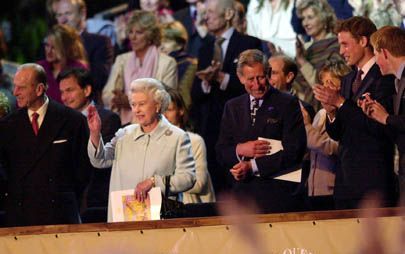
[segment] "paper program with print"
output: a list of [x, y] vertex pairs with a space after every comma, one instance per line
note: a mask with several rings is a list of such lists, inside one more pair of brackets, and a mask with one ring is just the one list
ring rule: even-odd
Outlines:
[[282, 150], [283, 150], [282, 142], [280, 140], [264, 138], [262, 137], [258, 137], [258, 140], [262, 140], [270, 142], [271, 149], [270, 150], [267, 154], [267, 155], [271, 155], [276, 153]]
[[144, 202], [140, 202], [135, 199], [134, 190], [132, 189], [119, 191], [115, 191], [111, 192], [111, 201], [113, 222], [133, 221], [160, 220], [161, 195], [161, 191], [159, 187], [156, 187], [151, 189], [148, 193], [148, 198]]

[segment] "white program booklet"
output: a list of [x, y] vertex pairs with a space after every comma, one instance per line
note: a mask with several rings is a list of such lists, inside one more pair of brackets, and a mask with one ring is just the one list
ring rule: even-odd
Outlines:
[[287, 181], [300, 183], [301, 181], [302, 168], [297, 170], [293, 171], [289, 173], [285, 174], [279, 176], [274, 178], [274, 179]]
[[270, 142], [271, 149], [270, 150], [267, 154], [267, 155], [271, 155], [276, 153], [282, 150], [283, 150], [282, 142], [280, 140], [264, 138], [262, 137], [258, 137], [258, 140], [262, 140]]
[[[295, 182], [301, 182], [301, 177], [302, 171], [303, 170], [299, 169], [289, 173], [278, 176], [273, 179], [288, 181]], [[283, 150], [282, 142], [279, 140], [271, 139], [260, 137], [259, 136], [258, 140], [264, 140], [270, 142], [271, 149], [267, 155], [271, 155]]]
[[134, 194], [134, 189], [115, 191], [111, 192], [110, 196], [111, 200], [113, 222], [134, 221], [156, 220], [160, 220], [160, 212], [162, 200], [161, 191], [160, 187], [153, 187], [148, 193], [148, 198], [143, 202], [136, 201]]

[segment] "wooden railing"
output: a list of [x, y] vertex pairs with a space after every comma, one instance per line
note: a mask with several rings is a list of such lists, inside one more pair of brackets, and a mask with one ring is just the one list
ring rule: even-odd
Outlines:
[[[131, 222], [109, 223], [75, 224], [77, 225], [52, 225], [38, 226], [22, 227], [0, 228], [0, 237], [5, 236], [34, 235], [43, 234], [71, 233], [90, 232], [103, 232], [116, 231], [157, 229], [180, 228], [186, 228], [224, 225], [228, 224], [227, 217], [219, 217], [189, 218], [173, 219], [154, 221]], [[256, 223], [274, 223], [283, 222], [306, 221], [313, 221], [337, 219], [359, 218], [362, 210], [342, 210], [338, 211], [305, 212], [291, 213], [267, 214], [259, 214], [248, 216]], [[401, 212], [401, 208], [381, 208], [377, 210], [379, 216], [383, 217], [400, 216], [404, 216]]]

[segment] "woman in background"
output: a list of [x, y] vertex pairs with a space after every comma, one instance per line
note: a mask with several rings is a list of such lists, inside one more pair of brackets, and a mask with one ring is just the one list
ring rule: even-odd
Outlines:
[[134, 120], [128, 98], [130, 91], [130, 85], [133, 80], [140, 78], [154, 78], [161, 81], [169, 86], [177, 89], [177, 65], [175, 60], [167, 55], [159, 51], [159, 47], [161, 42], [161, 30], [158, 22], [155, 16], [150, 12], [139, 10], [135, 10], [127, 26], [127, 31], [132, 49], [132, 51], [117, 56], [106, 85], [103, 90], [102, 98], [105, 106], [119, 113], [122, 125], [130, 123]]
[[173, 15], [173, 11], [169, 8], [170, 4], [168, 0], [140, 0], [140, 7], [142, 10], [151, 12], [155, 14], [158, 19], [160, 23], [166, 23], [174, 21]]
[[[312, 123], [308, 112], [303, 108], [301, 108], [307, 136], [307, 145], [310, 152], [310, 171], [308, 179], [308, 205], [311, 210], [330, 210], [334, 209], [333, 195], [336, 169], [338, 162], [337, 154], [338, 152], [338, 143], [329, 137], [326, 131], [325, 125], [327, 116], [325, 108], [323, 108], [317, 112]], [[341, 78], [350, 72], [350, 69], [343, 60], [331, 60], [325, 64], [319, 73], [319, 79], [322, 85], [330, 87], [334, 89], [340, 89], [341, 82]], [[328, 105], [322, 105], [324, 107]]]
[[[196, 181], [193, 188], [183, 193], [183, 203], [200, 203], [215, 202], [215, 195], [210, 175], [207, 168], [206, 149], [204, 141], [200, 135], [187, 131], [191, 141], [192, 152], [196, 165]], [[187, 115], [187, 111], [183, 100], [180, 94], [174, 89], [167, 88], [171, 101], [167, 109], [164, 114], [167, 119], [174, 125], [186, 131]]]
[[186, 46], [188, 42], [188, 35], [186, 30], [182, 24], [178, 21], [174, 21], [163, 25], [163, 35], [161, 47], [161, 51], [176, 59], [178, 71], [178, 89], [185, 103], [187, 110], [191, 103], [191, 88], [194, 81], [196, 70], [197, 72], [197, 59], [192, 57], [188, 54], [186, 50]]
[[305, 43], [301, 40], [297, 38], [296, 45], [296, 61], [299, 67], [299, 71], [292, 88], [296, 91], [299, 98], [309, 103], [317, 110], [320, 108], [319, 102], [314, 99], [312, 88], [318, 81], [317, 79], [319, 70], [327, 60], [338, 59], [342, 59], [339, 53], [339, 46], [337, 38], [333, 32], [336, 21], [336, 17], [332, 7], [328, 4], [326, 0], [301, 0], [297, 7], [297, 14], [302, 20], [302, 24], [307, 34], [311, 40]]
[[279, 51], [280, 49], [285, 54], [291, 57], [295, 57], [295, 41], [296, 35], [291, 24], [292, 12], [294, 5], [294, 0], [250, 0], [247, 10], [246, 19], [247, 17], [247, 34], [271, 43]]
[[51, 98], [61, 103], [61, 96], [57, 80], [58, 74], [69, 68], [77, 67], [78, 68], [88, 69], [88, 63], [84, 47], [82, 43], [79, 35], [74, 29], [67, 25], [59, 25], [59, 24], [52, 27], [52, 28], [48, 33], [45, 39], [45, 59], [37, 62], [45, 69], [47, 76], [48, 89], [46, 94]]

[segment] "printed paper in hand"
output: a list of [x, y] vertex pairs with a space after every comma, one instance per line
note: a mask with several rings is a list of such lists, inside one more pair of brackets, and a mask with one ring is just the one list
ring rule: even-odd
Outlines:
[[279, 140], [271, 139], [260, 137], [258, 137], [258, 140], [262, 140], [270, 142], [271, 149], [270, 150], [267, 154], [267, 155], [271, 155], [276, 153], [282, 150], [283, 150], [282, 142]]
[[140, 202], [135, 199], [134, 191], [133, 189], [118, 191], [113, 191], [110, 195], [112, 208], [112, 212], [113, 222], [134, 221], [156, 220], [160, 220], [160, 211], [162, 198], [161, 197], [161, 191], [159, 187], [156, 187], [151, 189], [148, 193], [148, 198], [144, 202]]

